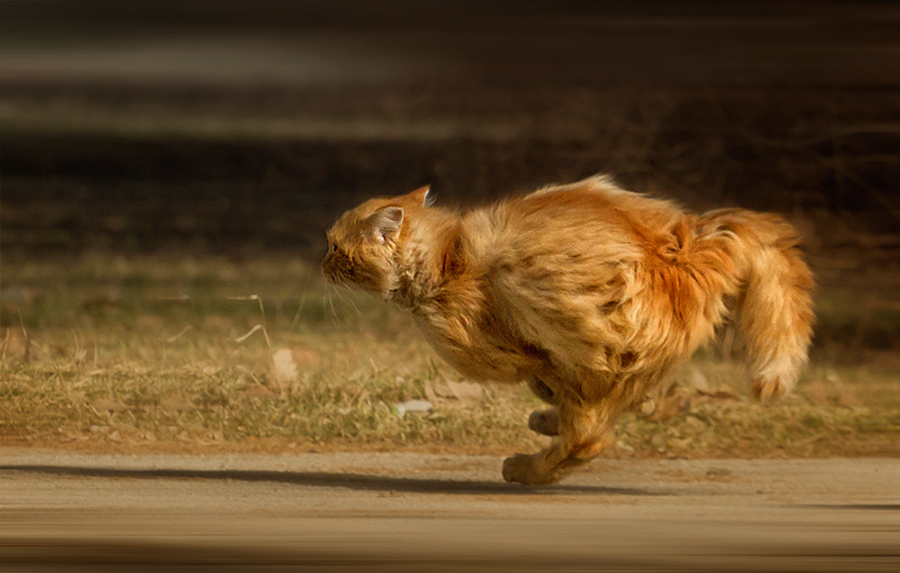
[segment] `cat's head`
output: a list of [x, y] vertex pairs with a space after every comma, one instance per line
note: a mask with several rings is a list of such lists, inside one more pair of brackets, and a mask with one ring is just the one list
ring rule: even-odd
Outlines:
[[384, 297], [397, 288], [398, 278], [395, 269], [395, 254], [402, 244], [408, 231], [410, 216], [433, 203], [429, 188], [425, 186], [403, 196], [372, 199], [344, 213], [326, 233], [329, 249], [321, 264], [322, 274], [331, 283], [359, 288]]

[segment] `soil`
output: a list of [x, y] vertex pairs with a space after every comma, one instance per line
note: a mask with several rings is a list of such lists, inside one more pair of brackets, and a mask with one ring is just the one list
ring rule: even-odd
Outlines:
[[508, 571], [587, 570], [746, 571], [890, 571], [900, 566], [900, 463], [896, 460], [834, 460], [598, 461], [556, 486], [529, 489], [501, 482], [499, 457], [408, 454], [204, 455], [93, 456], [29, 449], [0, 451], [0, 571], [46, 570], [141, 571], [200, 569], [235, 571], [315, 570], [320, 571]]

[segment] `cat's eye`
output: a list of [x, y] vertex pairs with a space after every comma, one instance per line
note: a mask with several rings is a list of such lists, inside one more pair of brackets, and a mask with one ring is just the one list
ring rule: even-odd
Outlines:
[[334, 243], [330, 242], [328, 244], [328, 254], [333, 254], [336, 250], [336, 246]]

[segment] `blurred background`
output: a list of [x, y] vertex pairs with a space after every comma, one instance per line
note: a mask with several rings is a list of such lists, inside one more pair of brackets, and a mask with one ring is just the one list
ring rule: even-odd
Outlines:
[[401, 193], [430, 182], [443, 204], [481, 203], [514, 192], [607, 171], [630, 189], [661, 193], [696, 209], [732, 205], [783, 212], [803, 221], [809, 247], [864, 247], [862, 260], [847, 256], [844, 265], [895, 264], [900, 250], [900, 10], [893, 2], [563, 2], [347, 2], [261, 0], [257, 2], [1, 2], [0, 16], [0, 112], [2, 116], [2, 248], [5, 257], [101, 249], [127, 253], [172, 250], [245, 256], [276, 248], [316, 259], [323, 249], [323, 231], [339, 212], [372, 195]]
[[[855, 448], [845, 436], [859, 431], [869, 452], [897, 452], [900, 371], [900, 6], [896, 2], [762, 1], [754, 2], [310, 1], [257, 0], [254, 2], [0, 1], [0, 352], [8, 360], [0, 435], [100, 440], [104, 435], [240, 440], [248, 436], [286, 436], [286, 440], [384, 439], [387, 419], [398, 441], [419, 435], [424, 443], [483, 443], [460, 424], [457, 435], [441, 420], [397, 422], [384, 404], [428, 396], [428, 381], [451, 374], [412, 333], [412, 327], [366, 298], [344, 301], [327, 295], [316, 265], [325, 251], [324, 231], [342, 211], [374, 195], [405, 193], [427, 183], [443, 205], [468, 206], [605, 171], [626, 187], [678, 200], [693, 211], [734, 205], [786, 214], [800, 230], [818, 280], [818, 330], [803, 400], [813, 405], [801, 428], [794, 410], [784, 411], [788, 431], [772, 430], [778, 447], [790, 448], [799, 431], [803, 454], [846, 454]], [[711, 426], [709, 445], [684, 442], [687, 438], [665, 437], [662, 425], [634, 432], [628, 449], [663, 456], [659, 440], [681, 439], [686, 448], [717, 456], [747, 450], [738, 424], [734, 441], [715, 447], [725, 430]], [[328, 420], [348, 420], [346, 408], [358, 408], [359, 420], [313, 428], [286, 400], [296, 380], [324, 380], [318, 394], [298, 385], [308, 404], [347, 400]], [[279, 344], [293, 348], [299, 372], [279, 381], [271, 359]], [[509, 442], [525, 439], [521, 401], [497, 441], [505, 452]], [[716, 374], [723, 348], [701, 374], [731, 385], [732, 373]], [[271, 396], [282, 399], [271, 419], [253, 418]], [[78, 380], [80, 395], [47, 380]], [[357, 395], [342, 385], [354, 376], [364, 381]], [[841, 412], [854, 412], [851, 423], [831, 424]], [[32, 411], [60, 409], [36, 423]], [[760, 413], [760, 428], [772, 428], [770, 414]], [[173, 384], [154, 395], [146, 384]]]

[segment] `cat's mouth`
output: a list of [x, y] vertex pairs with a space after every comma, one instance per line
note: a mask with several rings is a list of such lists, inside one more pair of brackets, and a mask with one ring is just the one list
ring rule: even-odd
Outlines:
[[336, 268], [330, 268], [323, 264], [321, 269], [323, 277], [325, 278], [326, 282], [334, 286], [344, 286], [350, 288], [363, 288], [354, 279], [339, 270]]
[[346, 282], [344, 278], [339, 276], [335, 272], [327, 270], [323, 268], [322, 270], [322, 274], [326, 281], [331, 284], [336, 285], [340, 285]]
[[323, 278], [329, 283], [336, 285], [343, 283], [342, 277], [339, 277], [337, 271], [330, 264], [331, 254], [329, 253], [323, 260], [320, 266], [320, 268]]

